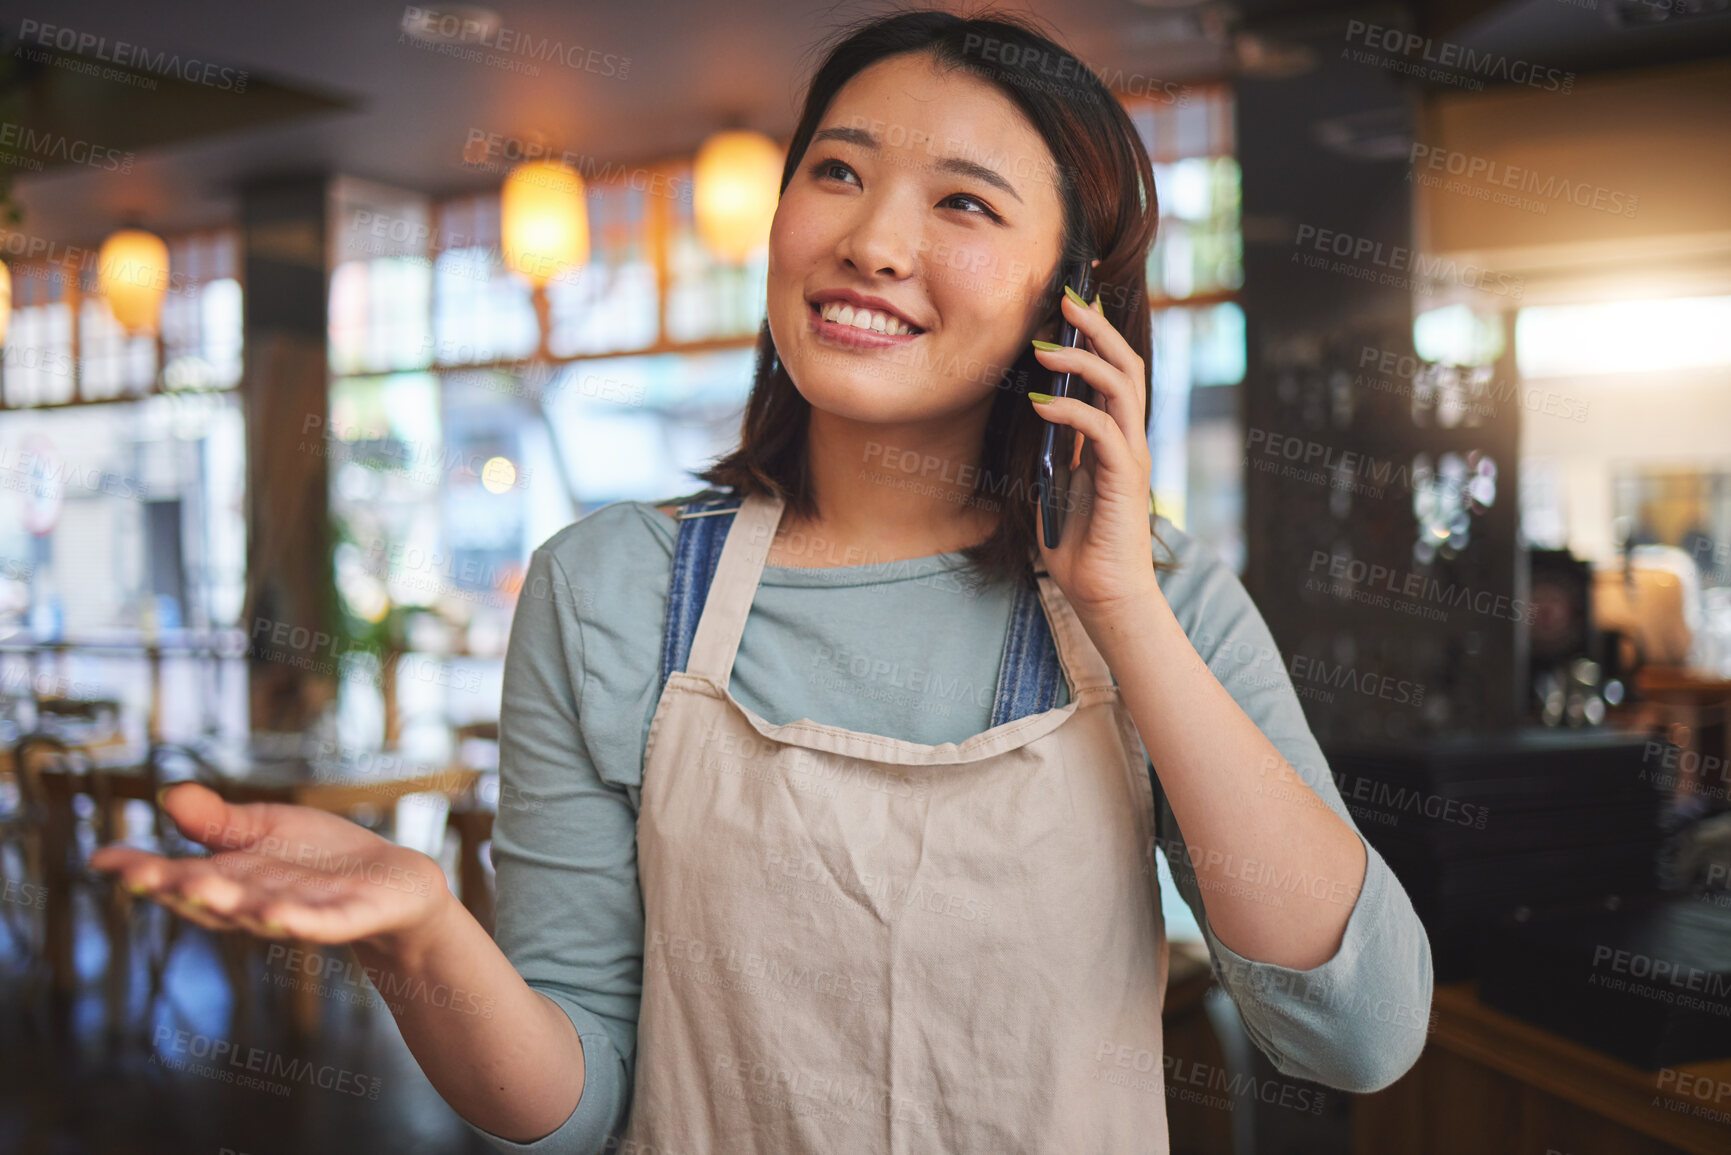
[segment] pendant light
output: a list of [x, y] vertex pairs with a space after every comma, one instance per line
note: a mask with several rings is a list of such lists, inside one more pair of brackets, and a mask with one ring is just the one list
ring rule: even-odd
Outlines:
[[589, 255], [589, 232], [584, 181], [575, 169], [559, 161], [533, 161], [516, 166], [506, 178], [501, 195], [501, 227], [505, 264], [536, 286], [542, 286], [569, 269], [585, 264]]
[[699, 151], [693, 165], [693, 206], [697, 232], [712, 254], [721, 261], [738, 262], [767, 243], [770, 226], [778, 200], [785, 151], [768, 136], [749, 130], [730, 129], [710, 135]]
[[124, 228], [110, 235], [99, 250], [99, 280], [102, 294], [117, 322], [130, 334], [155, 334], [159, 325], [161, 305], [169, 284], [169, 258], [167, 246], [160, 237], [142, 229]]
[[590, 250], [585, 184], [574, 168], [559, 161], [543, 160], [518, 164], [506, 178], [501, 193], [501, 232], [504, 264], [530, 282], [539, 335], [536, 359], [549, 357], [550, 307], [545, 287], [549, 281], [587, 262]]

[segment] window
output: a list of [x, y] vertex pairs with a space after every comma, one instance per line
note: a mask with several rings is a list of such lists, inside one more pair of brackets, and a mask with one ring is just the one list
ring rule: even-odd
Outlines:
[[12, 266], [12, 315], [4, 349], [4, 404], [9, 408], [69, 403], [75, 398], [77, 365], [73, 352], [73, 314], [71, 277], [66, 271], [46, 264], [21, 262]]
[[[352, 182], [338, 192], [338, 251], [329, 304], [331, 511], [338, 539], [334, 577], [352, 628], [373, 638], [404, 623], [395, 643], [436, 662], [491, 663], [477, 695], [472, 678], [398, 685], [402, 750], [441, 757], [445, 717], [484, 716], [497, 708], [497, 668], [530, 551], [563, 526], [599, 505], [623, 499], [659, 499], [696, 488], [690, 473], [731, 444], [749, 384], [765, 289], [765, 255], [737, 269], [711, 261], [696, 238], [689, 205], [689, 165], [678, 163], [586, 183], [591, 245], [589, 261], [546, 285], [548, 359], [533, 359], [541, 336], [530, 286], [504, 267], [497, 192], [432, 202], [418, 195]], [[344, 670], [338, 726], [359, 736], [377, 733], [380, 678], [359, 667]]]
[[[767, 287], [767, 249], [762, 249], [742, 265], [726, 265], [713, 259], [697, 234], [693, 202], [687, 198], [672, 198], [667, 201], [671, 216], [668, 238], [668, 284], [667, 324], [672, 343], [754, 335], [762, 324]], [[690, 165], [680, 166], [669, 186], [688, 190], [693, 186]]]
[[1231, 564], [1241, 565], [1242, 484], [1235, 390], [1246, 372], [1245, 318], [1235, 296], [1243, 283], [1240, 172], [1236, 159], [1231, 93], [1224, 85], [1184, 89], [1176, 102], [1147, 99], [1125, 103], [1152, 161], [1161, 223], [1147, 262], [1152, 328], [1152, 402], [1149, 437], [1156, 508], [1173, 523], [1213, 545]]
[[101, 295], [98, 251], [88, 248], [78, 263], [17, 262], [10, 266], [13, 282], [13, 309], [4, 352], [0, 408], [13, 409], [116, 401], [181, 390], [230, 389], [241, 382], [242, 292], [239, 279], [238, 234], [226, 229], [166, 237], [169, 254], [168, 287], [160, 308], [160, 336], [128, 334], [119, 326]]
[[1528, 307], [1517, 312], [1515, 331], [1516, 358], [1522, 378], [1581, 376], [1611, 373], [1631, 374], [1731, 366], [1731, 296]]
[[226, 230], [169, 239], [171, 287], [162, 307], [163, 385], [169, 389], [224, 389], [236, 387], [241, 380], [242, 324], [238, 235]]
[[426, 259], [401, 255], [343, 261], [333, 272], [330, 290], [330, 354], [332, 370], [343, 373], [421, 368], [426, 363], [432, 346], [429, 317], [432, 272]]
[[19, 626], [48, 638], [127, 637], [139, 630], [231, 628], [239, 618], [244, 587], [245, 442], [239, 398], [227, 392], [240, 382], [242, 330], [237, 235], [231, 229], [165, 237], [169, 252], [169, 286], [161, 307], [161, 336], [125, 334], [100, 295], [98, 251], [89, 249], [78, 262], [12, 262], [13, 305], [0, 372], [0, 472], [7, 484], [0, 499], [0, 633]]
[[575, 356], [647, 348], [660, 338], [658, 286], [650, 232], [650, 194], [625, 183], [589, 184], [587, 195], [591, 234], [591, 260], [575, 275], [553, 281], [548, 288], [552, 327], [549, 346], [553, 356]]
[[438, 207], [437, 255], [434, 260], [432, 339], [433, 359], [441, 366], [516, 360], [533, 354], [537, 343], [537, 324], [529, 285], [503, 267], [498, 195], [459, 198]]
[[102, 404], [15, 409], [0, 412], [0, 469], [8, 482], [0, 492], [0, 570], [25, 573], [20, 605], [0, 598], [0, 634], [10, 620], [44, 636], [85, 640], [144, 629], [232, 627], [239, 618], [244, 580], [244, 431], [238, 397], [231, 393], [158, 394]]
[[154, 337], [149, 334], [128, 334], [114, 318], [94, 283], [87, 283], [79, 301], [78, 326], [80, 396], [86, 401], [107, 400], [140, 395], [151, 390], [156, 374], [157, 351]]

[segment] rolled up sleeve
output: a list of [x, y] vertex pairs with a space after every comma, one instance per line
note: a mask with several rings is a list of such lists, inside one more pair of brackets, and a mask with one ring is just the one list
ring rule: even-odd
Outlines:
[[[1238, 1008], [1248, 1034], [1280, 1072], [1345, 1091], [1367, 1093], [1388, 1086], [1410, 1069], [1424, 1048], [1430, 1026], [1433, 967], [1427, 934], [1404, 889], [1382, 857], [1365, 840], [1366, 871], [1336, 954], [1322, 964], [1304, 971], [1248, 959], [1221, 943], [1211, 927], [1182, 835], [1151, 766], [1155, 794], [1157, 833], [1179, 891], [1198, 920], [1217, 977]], [[1171, 604], [1202, 659], [1303, 781], [1331, 809], [1358, 832], [1309, 727], [1272, 634], [1234, 573], [1198, 543], [1183, 539], [1181, 577], [1173, 575]]]
[[1405, 893], [1382, 858], [1366, 844], [1366, 876], [1335, 956], [1306, 971], [1247, 959], [1220, 941], [1209, 924], [1192, 868], [1184, 856], [1182, 837], [1163, 833], [1174, 880], [1201, 927], [1216, 976], [1238, 1008], [1248, 1034], [1279, 1071], [1345, 1091], [1363, 1093], [1379, 1090], [1399, 1079], [1417, 1061], [1428, 1035], [1433, 977], [1429, 940]]

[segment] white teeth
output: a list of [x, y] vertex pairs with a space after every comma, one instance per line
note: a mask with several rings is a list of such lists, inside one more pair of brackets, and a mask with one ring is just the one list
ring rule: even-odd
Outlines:
[[901, 335], [913, 333], [913, 327], [894, 316], [838, 302], [828, 302], [820, 306], [820, 314], [825, 320], [840, 324], [891, 335]]

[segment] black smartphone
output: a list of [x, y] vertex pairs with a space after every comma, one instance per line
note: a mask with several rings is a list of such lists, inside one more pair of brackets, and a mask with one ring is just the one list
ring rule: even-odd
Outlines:
[[[1048, 421], [1043, 433], [1036, 481], [1045, 547], [1049, 549], [1057, 548], [1061, 538], [1064, 510], [1070, 506], [1071, 462], [1075, 451], [1076, 433], [1071, 426]], [[1086, 301], [1093, 297], [1093, 256], [1085, 255], [1065, 265], [1065, 284], [1074, 290]], [[1078, 397], [1093, 405], [1093, 390], [1079, 374], [1054, 372], [1046, 392], [1056, 397]], [[1063, 323], [1058, 344], [1068, 348], [1076, 347], [1081, 341], [1080, 331], [1066, 319]]]

